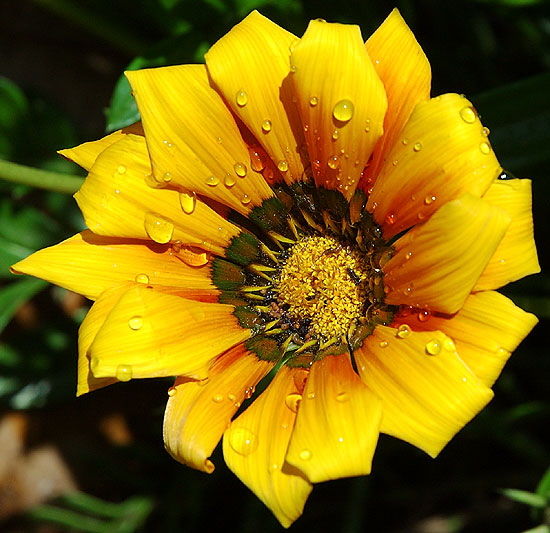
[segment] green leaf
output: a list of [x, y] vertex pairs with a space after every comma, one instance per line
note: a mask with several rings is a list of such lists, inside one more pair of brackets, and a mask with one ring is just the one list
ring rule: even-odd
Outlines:
[[541, 509], [545, 508], [548, 504], [548, 500], [544, 497], [538, 494], [518, 489], [502, 489], [500, 492], [507, 497], [512, 500], [521, 503], [537, 508]]
[[539, 482], [536, 489], [536, 494], [540, 495], [550, 501], [550, 467], [549, 467]]
[[4, 329], [20, 306], [26, 301], [34, 296], [38, 292], [46, 286], [47, 282], [39, 279], [31, 278], [25, 278], [18, 281], [11, 283], [0, 290], [0, 332]]

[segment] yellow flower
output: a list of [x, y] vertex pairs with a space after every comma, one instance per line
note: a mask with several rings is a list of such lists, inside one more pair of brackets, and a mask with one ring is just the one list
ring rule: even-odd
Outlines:
[[255, 11], [212, 47], [206, 56], [206, 63], [127, 72], [143, 123], [60, 153], [90, 171], [76, 198], [90, 229], [13, 265], [13, 271], [38, 276], [95, 300], [79, 332], [78, 394], [132, 378], [177, 376], [169, 396], [164, 425], [165, 446], [176, 459], [199, 470], [213, 472], [210, 455], [222, 437], [225, 462], [286, 527], [299, 517], [314, 482], [368, 473], [380, 431], [409, 442], [433, 456], [492, 398], [492, 386], [508, 357], [537, 322], [495, 289], [539, 270], [532, 230], [530, 181], [505, 178], [472, 103], [455, 93], [429, 97], [431, 74], [427, 59], [398, 12], [394, 11], [364, 44], [358, 27], [313, 20], [300, 40]]

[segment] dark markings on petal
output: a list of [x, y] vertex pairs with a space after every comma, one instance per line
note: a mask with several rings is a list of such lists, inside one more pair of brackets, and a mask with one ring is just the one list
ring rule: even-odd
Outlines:
[[246, 266], [253, 262], [258, 260], [260, 256], [260, 243], [256, 237], [246, 232], [241, 232], [240, 234], [234, 237], [228, 247], [227, 247], [225, 255], [228, 260], [243, 266]]
[[286, 208], [278, 198], [274, 197], [264, 200], [260, 206], [255, 207], [248, 216], [257, 226], [266, 231], [274, 230], [279, 232], [283, 231], [287, 231], [287, 226], [286, 222], [289, 214]]
[[233, 291], [237, 290], [244, 285], [246, 278], [245, 274], [242, 269], [242, 267], [234, 263], [219, 258], [215, 258], [212, 263], [212, 281], [221, 291]]
[[235, 309], [234, 314], [238, 320], [242, 328], [248, 329], [252, 329], [253, 333], [257, 333], [263, 325], [263, 321], [259, 313], [255, 309], [248, 305], [244, 306], [237, 306]]
[[273, 339], [260, 335], [249, 338], [245, 343], [246, 348], [250, 351], [256, 354], [259, 359], [274, 362], [276, 362], [280, 360], [283, 354], [282, 350], [278, 343]]

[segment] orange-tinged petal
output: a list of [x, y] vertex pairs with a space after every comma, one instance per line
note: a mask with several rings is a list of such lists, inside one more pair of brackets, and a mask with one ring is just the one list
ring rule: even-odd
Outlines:
[[95, 377], [116, 377], [122, 381], [135, 378], [171, 376], [184, 376], [196, 379], [206, 379], [210, 365], [216, 357], [233, 346], [242, 342], [250, 336], [250, 330], [241, 327], [233, 313], [233, 306], [223, 304], [198, 302], [170, 294], [164, 294], [151, 288], [136, 286], [125, 293], [111, 311], [96, 335], [89, 349], [92, 371]]
[[133, 135], [125, 135], [105, 149], [97, 158], [85, 182], [75, 196], [88, 227], [94, 232], [102, 235], [153, 240], [160, 243], [175, 242], [180, 244], [198, 246], [221, 255], [230, 240], [241, 231], [196, 198], [193, 193], [149, 187], [146, 182], [151, 172], [149, 157], [144, 137]]
[[100, 153], [114, 143], [123, 138], [125, 134], [132, 133], [136, 135], [143, 135], [143, 130], [140, 122], [136, 124], [114, 132], [98, 140], [84, 143], [75, 147], [58, 151], [59, 154], [72, 161], [89, 171]]
[[378, 325], [373, 333], [354, 354], [361, 377], [370, 389], [380, 397], [383, 403], [383, 412], [381, 431], [406, 441], [420, 448], [432, 456], [436, 456], [452, 437], [490, 401], [493, 395], [492, 391], [479, 380], [459, 357], [451, 340], [441, 332], [414, 332], [403, 327], [396, 329]]
[[260, 205], [264, 199], [272, 197], [273, 193], [261, 175], [250, 167], [250, 155], [233, 116], [220, 96], [210, 87], [205, 65], [184, 65], [127, 72], [142, 119], [155, 178], [160, 181], [169, 175], [171, 183], [221, 202], [245, 215], [255, 206]]
[[450, 337], [455, 342], [457, 351], [461, 358], [481, 381], [488, 386], [492, 386], [510, 355], [538, 322], [535, 316], [522, 310], [506, 297], [494, 291], [488, 291], [471, 294], [458, 313], [450, 316], [432, 315], [421, 312], [414, 316], [396, 317], [395, 324], [408, 324], [414, 330], [426, 331], [439, 330]]
[[192, 267], [184, 263], [165, 245], [110, 238], [96, 235], [88, 229], [56, 245], [41, 250], [12, 266], [12, 271], [38, 277], [90, 298], [95, 299], [110, 286], [129, 281], [154, 285], [166, 285], [183, 289], [203, 291], [205, 295], [215, 296], [220, 292], [212, 285], [210, 266]]
[[293, 47], [291, 56], [292, 78], [302, 121], [314, 178], [317, 185], [339, 190], [349, 199], [356, 188], [360, 175], [369, 159], [378, 140], [382, 134], [384, 117], [388, 105], [384, 88], [367, 54], [359, 27], [337, 24], [331, 24], [318, 20], [311, 21], [302, 39]]
[[385, 274], [384, 283], [388, 291], [385, 301], [390, 304], [402, 304], [450, 314], [458, 311], [471, 291], [502, 238], [511, 219], [505, 212], [483, 200], [470, 195], [464, 195], [459, 198], [444, 205], [425, 223], [414, 228], [395, 242], [396, 253], [383, 268]]
[[473, 290], [480, 290], [495, 289], [531, 274], [540, 272], [540, 266], [538, 260], [533, 231], [531, 181], [527, 179], [513, 179], [509, 180], [498, 180], [493, 183], [482, 199], [504, 210], [511, 218], [511, 223], [503, 238]]
[[302, 379], [303, 369], [282, 366], [268, 387], [251, 406], [234, 421], [224, 435], [223, 442], [223, 451], [225, 460], [230, 469], [240, 478], [273, 513], [284, 527], [289, 527], [301, 514], [307, 498], [312, 489], [311, 484], [300, 471], [285, 462], [285, 456], [296, 417], [295, 407], [291, 400], [303, 392], [298, 387], [296, 381]]
[[382, 413], [382, 406], [378, 397], [369, 390], [354, 371], [348, 355], [330, 356], [313, 363], [298, 410], [298, 415], [286, 458], [288, 462], [303, 471], [311, 482], [315, 483], [345, 477], [369, 474], [378, 438]]
[[397, 139], [417, 103], [429, 99], [431, 83], [431, 70], [428, 60], [419, 44], [397, 9], [394, 9], [381, 25], [366, 42], [366, 48], [376, 71], [384, 85], [388, 101], [388, 108], [384, 121], [384, 134], [377, 145], [367, 172], [367, 176], [372, 176], [374, 181], [378, 175], [380, 168]]
[[500, 172], [500, 166], [488, 141], [487, 134], [470, 102], [465, 98], [456, 94], [446, 94], [424, 102], [418, 103], [380, 170], [367, 204], [367, 209], [374, 213], [375, 220], [382, 225], [385, 236], [389, 238], [427, 218], [443, 204], [466, 192], [476, 196], [482, 196]]
[[293, 100], [293, 94], [291, 84], [288, 78], [290, 70], [290, 57], [289, 47], [297, 38], [254, 10], [250, 15], [212, 46], [205, 56], [208, 71], [216, 85], [233, 111], [245, 124], [278, 167], [287, 183], [303, 180], [304, 167], [299, 150], [305, 143], [298, 111]]
[[240, 344], [219, 357], [213, 364], [205, 381], [196, 381], [185, 378], [178, 378], [173, 388], [169, 389], [169, 396], [164, 419], [164, 440], [166, 448], [175, 459], [194, 468], [210, 473], [214, 470], [214, 464], [208, 459], [230, 423], [231, 419], [243, 402], [252, 395], [257, 384], [273, 367], [273, 363], [259, 360], [255, 354], [249, 352], [244, 345]]

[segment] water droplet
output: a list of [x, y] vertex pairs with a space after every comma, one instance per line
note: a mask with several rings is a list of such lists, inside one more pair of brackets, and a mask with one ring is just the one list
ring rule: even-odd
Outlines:
[[299, 394], [290, 394], [286, 396], [285, 401], [286, 406], [292, 411], [296, 413], [298, 409], [299, 404], [302, 398], [303, 397]]
[[475, 122], [476, 120], [476, 114], [472, 107], [468, 106], [469, 107], [465, 107], [460, 110], [460, 115], [461, 117], [466, 123], [471, 124]]
[[171, 182], [173, 178], [171, 173], [170, 172], [166, 172], [163, 176], [162, 178], [163, 182], [167, 183]]
[[392, 163], [393, 166], [397, 166], [399, 162], [399, 160], [395, 159], [397, 160], [393, 160]]
[[417, 319], [421, 322], [425, 322], [429, 320], [430, 316], [430, 311], [426, 310], [420, 310], [417, 315]]
[[169, 242], [173, 235], [174, 229], [174, 225], [172, 221], [154, 212], [146, 212], [144, 220], [144, 227], [146, 232], [151, 239], [156, 242], [162, 244]]
[[148, 284], [150, 281], [150, 279], [148, 275], [143, 273], [135, 276], [135, 280], [137, 283]]
[[481, 152], [486, 155], [490, 153], [491, 152], [491, 148], [488, 142], [482, 142], [479, 147]]
[[227, 174], [224, 179], [224, 185], [229, 188], [235, 185], [236, 181], [236, 180], [231, 174]]
[[229, 443], [235, 452], [241, 455], [246, 456], [255, 451], [258, 445], [258, 441], [255, 435], [250, 430], [243, 428], [231, 428], [229, 435]]
[[143, 318], [140, 316], [136, 315], [136, 316], [131, 317], [128, 322], [129, 327], [133, 330], [138, 330], [142, 328], [143, 324]]
[[168, 392], [168, 396], [171, 397], [175, 396], [175, 395], [177, 392], [177, 388], [175, 387], [170, 387], [167, 392]]
[[338, 130], [334, 130], [332, 134], [332, 138], [333, 140], [337, 140], [339, 136], [339, 132]]
[[427, 205], [429, 205], [433, 203], [437, 198], [435, 195], [427, 195], [424, 200], [424, 203]]
[[407, 260], [407, 261], [411, 259], [412, 255], [414, 255], [410, 251], [405, 254], [405, 260]]
[[385, 223], [389, 225], [393, 225], [395, 222], [395, 214], [391, 213], [389, 213], [385, 218]]
[[403, 145], [407, 145], [409, 142], [410, 141], [406, 138], [404, 138], [403, 140], [402, 138], [402, 143]]
[[506, 170], [502, 170], [502, 171], [498, 177], [497, 179], [502, 180], [509, 180], [516, 179], [516, 176], [511, 173], [511, 172]]
[[206, 184], [213, 187], [219, 184], [220, 180], [217, 177], [213, 176], [209, 176], [206, 180]]
[[255, 391], [255, 387], [253, 386], [249, 387], [247, 387], [244, 392], [244, 398], [246, 399], [250, 399], [254, 393]]
[[230, 402], [234, 402], [236, 400], [236, 396], [233, 394], [228, 394], [227, 397]]
[[340, 168], [340, 160], [338, 156], [334, 155], [335, 156], [330, 156], [327, 161], [327, 165], [332, 169], [335, 170], [339, 168]]
[[311, 451], [306, 449], [304, 449], [299, 453], [299, 457], [301, 460], [308, 461], [311, 459], [312, 455]]
[[217, 394], [212, 397], [212, 401], [216, 403], [220, 403], [222, 402], [224, 398], [223, 395]]
[[437, 339], [432, 339], [426, 344], [425, 349], [427, 354], [430, 355], [436, 355], [440, 353], [442, 348], [442, 346], [441, 342]]
[[263, 132], [266, 133], [270, 132], [272, 128], [272, 124], [270, 120], [264, 120], [261, 126]]
[[282, 160], [278, 162], [277, 167], [280, 170], [278, 171], [284, 172], [288, 171], [288, 164], [286, 160]]
[[217, 137], [217, 143], [221, 144], [223, 141], [222, 137]]
[[490, 129], [487, 127], [483, 127], [481, 131], [482, 135], [486, 137], [488, 137], [490, 133]]
[[404, 339], [408, 337], [411, 333], [411, 331], [410, 327], [406, 324], [401, 324], [398, 328], [396, 335], [399, 338]]
[[179, 195], [179, 199], [180, 205], [185, 214], [191, 214], [194, 212], [196, 204], [196, 194], [193, 192], [180, 192]]
[[132, 369], [131, 365], [125, 365], [121, 364], [117, 366], [116, 371], [116, 378], [120, 381], [126, 382], [132, 379]]
[[315, 106], [318, 104], [318, 98], [314, 96], [312, 97], [311, 97], [309, 101], [310, 105], [314, 107]]
[[120, 174], [125, 174], [127, 170], [127, 167], [124, 165], [120, 165], [119, 167], [118, 165], [117, 172]]
[[353, 117], [354, 111], [354, 105], [350, 100], [344, 99], [336, 103], [333, 109], [333, 117], [337, 120], [341, 122], [347, 122]]
[[235, 173], [240, 177], [245, 177], [247, 173], [247, 169], [246, 165], [240, 162], [236, 162], [234, 166]]
[[297, 70], [297, 69], [296, 65], [292, 64], [290, 67], [290, 69], [291, 73], [295, 73]]
[[385, 340], [379, 343], [379, 347], [383, 349], [387, 347], [389, 344], [389, 342]]
[[241, 199], [241, 203], [244, 205], [246, 205], [250, 203], [251, 199], [248, 194], [244, 194]]
[[244, 107], [248, 102], [248, 96], [246, 92], [242, 89], [236, 93], [236, 102], [239, 107]]
[[315, 393], [311, 392], [313, 393], [309, 393], [307, 396], [307, 399], [312, 400], [315, 398]]
[[448, 338], [446, 338], [443, 343], [443, 347], [448, 351], [452, 351], [452, 352], [456, 351], [456, 347], [454, 342], [452, 339]]
[[417, 152], [421, 151], [422, 147], [422, 143], [418, 142], [414, 144], [413, 149], [416, 153]]
[[345, 392], [341, 392], [336, 395], [336, 400], [339, 402], [345, 402], [349, 400], [350, 398], [350, 397], [349, 393]]

